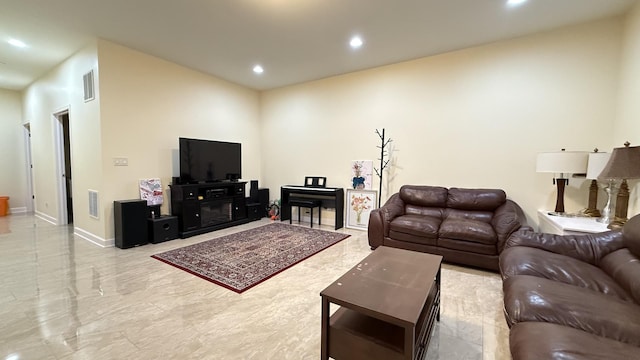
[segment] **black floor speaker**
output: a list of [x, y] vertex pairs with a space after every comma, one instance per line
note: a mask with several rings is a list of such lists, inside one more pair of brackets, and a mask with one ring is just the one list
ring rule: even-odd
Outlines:
[[115, 238], [115, 246], [122, 249], [130, 248], [148, 243], [148, 237], [147, 220], [149, 212], [146, 200], [122, 200], [120, 201], [114, 201]]
[[256, 180], [251, 180], [250, 183], [249, 202], [252, 203], [258, 203], [259, 201], [259, 196], [258, 181]]
[[258, 202], [260, 205], [260, 218], [268, 216], [269, 198], [269, 189], [267, 188], [263, 188], [258, 190]]

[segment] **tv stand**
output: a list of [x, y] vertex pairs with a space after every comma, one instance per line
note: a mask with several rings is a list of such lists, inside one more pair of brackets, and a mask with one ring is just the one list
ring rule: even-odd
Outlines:
[[221, 182], [196, 184], [170, 185], [171, 191], [171, 211], [173, 215], [178, 217], [180, 238], [184, 238], [249, 222], [246, 205], [245, 190], [246, 182], [235, 181], [237, 182]]

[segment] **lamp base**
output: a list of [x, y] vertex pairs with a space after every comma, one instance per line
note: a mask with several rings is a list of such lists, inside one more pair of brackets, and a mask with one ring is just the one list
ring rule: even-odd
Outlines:
[[557, 196], [555, 210], [556, 213], [564, 213], [564, 192], [565, 186], [568, 182], [568, 179], [564, 178], [556, 178], [555, 180], [557, 188]]
[[623, 179], [618, 192], [616, 203], [615, 215], [613, 221], [609, 224], [608, 228], [614, 230], [621, 230], [624, 225], [628, 220], [627, 215], [629, 196], [628, 185], [626, 179]]
[[625, 218], [614, 217], [614, 220], [609, 223], [608, 228], [615, 231], [621, 231], [623, 227], [628, 220], [629, 219]]
[[586, 216], [593, 217], [600, 217], [601, 215], [600, 211], [597, 209], [598, 187], [597, 182], [594, 178], [591, 182], [590, 187], [589, 195], [588, 208], [582, 213]]
[[584, 215], [590, 217], [595, 217], [600, 218], [601, 216], [601, 212], [597, 209], [587, 209], [584, 211]]
[[595, 220], [601, 223], [608, 224], [610, 223], [612, 219], [611, 214], [612, 216], [613, 194], [617, 191], [617, 187], [612, 179], [607, 181], [603, 188], [607, 195], [607, 202], [604, 208], [603, 208], [601, 217]]

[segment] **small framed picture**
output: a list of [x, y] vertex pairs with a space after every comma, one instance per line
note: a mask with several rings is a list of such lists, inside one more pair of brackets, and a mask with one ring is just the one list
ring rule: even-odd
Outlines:
[[163, 204], [163, 194], [161, 182], [160, 178], [154, 178], [150, 179], [143, 179], [139, 181], [140, 197], [143, 200], [147, 200], [147, 205], [159, 205]]
[[377, 191], [373, 190], [347, 189], [346, 223], [346, 227], [356, 229], [367, 230], [370, 212], [377, 207]]

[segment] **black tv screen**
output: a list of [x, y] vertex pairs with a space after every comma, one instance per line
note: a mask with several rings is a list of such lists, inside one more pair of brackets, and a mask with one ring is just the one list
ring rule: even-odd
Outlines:
[[238, 180], [241, 176], [241, 143], [236, 143], [186, 138], [179, 138], [180, 166], [180, 179], [181, 183], [190, 183], [213, 182], [228, 180]]

